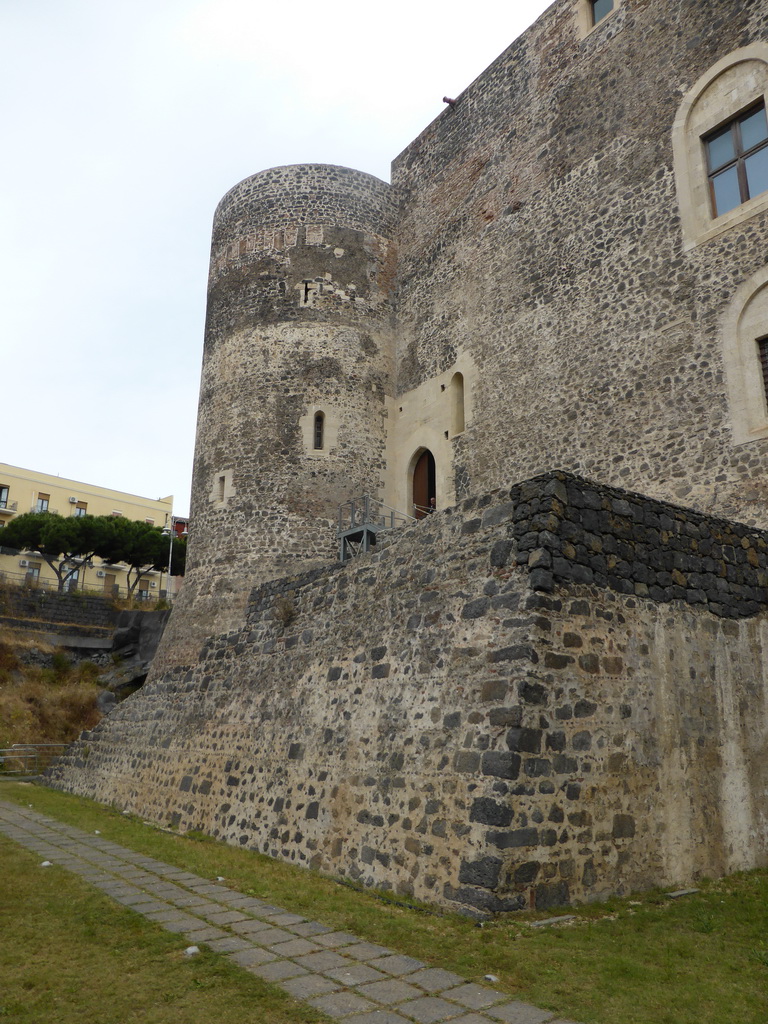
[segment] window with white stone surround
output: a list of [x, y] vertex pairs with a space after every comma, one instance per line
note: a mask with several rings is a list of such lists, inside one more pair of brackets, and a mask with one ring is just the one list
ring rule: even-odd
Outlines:
[[685, 248], [689, 249], [768, 210], [768, 124], [765, 113], [768, 90], [768, 44], [757, 43], [736, 51], [719, 61], [702, 76], [685, 95], [673, 125], [672, 136], [677, 192]]

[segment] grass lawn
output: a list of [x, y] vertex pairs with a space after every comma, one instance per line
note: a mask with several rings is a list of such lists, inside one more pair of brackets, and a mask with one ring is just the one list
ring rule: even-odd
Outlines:
[[[659, 891], [573, 910], [577, 922], [566, 927], [530, 929], [530, 922], [543, 914], [510, 915], [479, 926], [462, 917], [383, 902], [372, 892], [358, 892], [325, 877], [250, 852], [197, 837], [172, 835], [90, 801], [38, 787], [2, 781], [0, 798], [20, 803], [121, 844], [208, 877], [224, 876], [228, 885], [477, 981], [490, 972], [500, 978], [494, 987], [585, 1024], [764, 1024], [768, 1019], [768, 871], [757, 871], [702, 885], [700, 894], [672, 901]], [[0, 976], [0, 1018], [27, 1024], [127, 1024], [132, 1021], [194, 1023], [313, 1021], [321, 1018], [211, 953], [187, 962], [180, 953], [184, 940], [162, 931], [56, 868], [40, 873], [34, 856], [4, 841], [2, 848]], [[81, 1002], [93, 988], [92, 1009]]]
[[297, 1024], [328, 1020], [310, 1008], [294, 1002], [279, 990], [229, 963], [225, 958], [203, 948], [201, 955], [189, 959], [182, 952], [187, 943], [114, 902], [62, 868], [39, 869], [40, 858], [0, 836], [1, 877], [0, 888], [0, 1021], [4, 1024], [162, 1024]]

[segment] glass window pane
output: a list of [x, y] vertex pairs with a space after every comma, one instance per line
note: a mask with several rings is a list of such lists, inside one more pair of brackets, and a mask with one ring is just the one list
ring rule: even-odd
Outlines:
[[765, 147], [752, 155], [745, 160], [745, 164], [750, 198], [754, 197], [767, 190], [768, 190], [768, 147]]
[[768, 123], [766, 119], [765, 107], [762, 107], [740, 121], [741, 128], [742, 146], [742, 151], [746, 151], [768, 138]]
[[717, 134], [710, 137], [707, 141], [707, 148], [710, 170], [715, 170], [734, 159], [735, 155], [732, 130], [730, 126]]
[[733, 167], [712, 178], [715, 200], [715, 216], [719, 216], [738, 206], [742, 203], [739, 187], [737, 169]]
[[595, 25], [603, 18], [613, 10], [613, 0], [594, 0], [593, 5], [593, 21]]

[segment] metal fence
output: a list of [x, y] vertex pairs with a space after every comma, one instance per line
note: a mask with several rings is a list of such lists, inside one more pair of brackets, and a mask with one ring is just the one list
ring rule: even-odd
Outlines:
[[49, 766], [52, 761], [63, 753], [67, 748], [68, 744], [40, 743], [42, 744], [15, 744], [9, 748], [0, 748], [0, 776], [35, 776], [40, 774]]
[[[94, 582], [69, 579], [65, 586], [64, 593], [80, 592], [85, 594], [124, 599], [132, 596], [133, 600], [151, 603], [161, 599], [169, 599], [165, 588], [151, 588], [145, 592], [141, 587], [141, 583], [130, 596], [127, 587], [116, 584], [105, 586], [103, 579], [97, 577]], [[0, 583], [5, 582], [15, 586], [24, 587], [42, 593], [58, 593], [58, 579], [36, 577], [32, 573], [0, 571]], [[89, 574], [96, 575], [89, 569]]]

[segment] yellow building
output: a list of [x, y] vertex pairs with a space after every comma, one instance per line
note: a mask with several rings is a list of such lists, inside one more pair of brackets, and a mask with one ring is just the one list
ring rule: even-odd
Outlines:
[[[172, 515], [173, 495], [156, 500], [0, 463], [0, 548], [2, 544], [2, 528], [17, 515], [30, 512], [53, 512], [65, 516], [102, 515], [121, 516], [164, 528], [173, 523], [176, 533], [179, 525]], [[95, 557], [92, 562], [80, 568], [67, 582], [68, 589], [82, 589], [92, 593], [101, 591], [110, 596], [127, 597], [127, 566], [110, 565]], [[45, 589], [57, 589], [58, 582], [51, 568], [39, 554], [24, 552], [20, 555], [4, 554], [0, 549], [0, 579], [14, 583], [29, 583]], [[153, 571], [140, 580], [134, 596], [150, 599], [157, 597], [167, 587], [167, 573]]]

